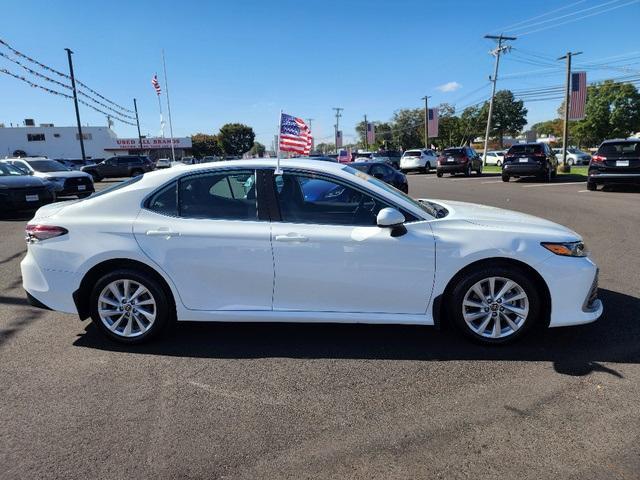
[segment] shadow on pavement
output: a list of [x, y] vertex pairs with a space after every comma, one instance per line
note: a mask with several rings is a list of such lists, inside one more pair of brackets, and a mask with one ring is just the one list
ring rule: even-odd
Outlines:
[[[587, 177], [583, 175], [575, 174], [559, 174], [549, 182], [547, 182], [551, 184], [556, 183], [585, 183], [586, 186]], [[512, 177], [511, 181], [516, 181], [519, 183], [546, 183], [542, 179], [535, 177], [528, 177], [514, 178]]]
[[622, 379], [622, 375], [613, 369], [603, 366], [601, 362], [640, 363], [640, 299], [628, 295], [601, 289], [599, 293], [605, 307], [605, 313], [599, 321], [590, 325], [532, 331], [529, 336], [513, 345], [489, 348], [470, 343], [447, 328], [441, 331], [421, 326], [375, 325], [248, 323], [180, 323], [161, 338], [146, 344], [135, 346], [120, 345], [107, 339], [90, 323], [85, 331], [74, 343], [75, 346], [104, 350], [152, 355], [209, 358], [263, 358], [278, 357], [308, 359], [323, 358], [406, 360], [429, 361], [483, 360], [510, 361], [548, 361], [553, 363], [556, 372], [567, 375], [580, 376], [596, 371], [609, 373]]

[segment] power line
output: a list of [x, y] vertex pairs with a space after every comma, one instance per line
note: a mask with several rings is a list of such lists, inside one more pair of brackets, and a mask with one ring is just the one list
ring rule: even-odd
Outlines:
[[508, 26], [499, 28], [494, 30], [494, 32], [509, 32], [513, 31], [513, 27], [528, 23], [529, 22], [536, 19], [541, 18], [566, 9], [585, 2], [586, 0], [580, 0], [568, 5], [563, 6], [554, 10], [552, 10], [543, 14], [532, 17]]

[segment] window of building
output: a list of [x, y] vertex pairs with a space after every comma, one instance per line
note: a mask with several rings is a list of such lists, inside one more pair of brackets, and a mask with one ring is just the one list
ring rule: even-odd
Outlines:
[[60, 138], [60, 134], [58, 133], [54, 133], [53, 137], [54, 136], [56, 138]]
[[[92, 140], [92, 134], [90, 133], [83, 133], [82, 136], [83, 136], [83, 140]], [[76, 140], [78, 140], [80, 139], [80, 135], [77, 133], [76, 134]]]
[[43, 133], [39, 133], [35, 134], [27, 134], [27, 139], [29, 142], [40, 141], [45, 141], [45, 134]]

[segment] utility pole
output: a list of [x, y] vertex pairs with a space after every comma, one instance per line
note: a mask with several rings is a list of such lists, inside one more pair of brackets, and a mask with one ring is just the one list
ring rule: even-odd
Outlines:
[[[312, 134], [312, 128], [311, 130], [313, 118], [306, 118], [307, 121], [309, 129], [311, 132]], [[313, 136], [311, 138], [311, 151], [314, 151], [315, 147], [315, 140]]]
[[560, 60], [566, 59], [566, 63], [567, 67], [566, 72], [566, 90], [565, 94], [564, 117], [563, 145], [562, 164], [561, 171], [565, 173], [570, 172], [570, 167], [566, 162], [568, 143], [568, 123], [571, 83], [571, 66], [572, 56], [581, 54], [583, 52], [567, 52], [567, 54], [557, 59]]
[[365, 151], [368, 151], [368, 125], [367, 116], [365, 113], [364, 118], [364, 129], [365, 127], [364, 134], [364, 143]]
[[137, 128], [139, 140], [140, 154], [142, 154], [143, 147], [142, 146], [142, 138], [140, 130], [139, 118], [138, 113], [137, 106], [137, 102], [135, 98], [133, 99], [134, 103], [134, 107], [136, 119]]
[[488, 115], [484, 146], [483, 159], [483, 165], [486, 165], [486, 156], [488, 147], [488, 143], [491, 126], [491, 122], [493, 110], [494, 100], [496, 89], [496, 85], [498, 77], [498, 73], [500, 56], [503, 51], [508, 51], [511, 47], [507, 45], [503, 45], [503, 40], [516, 40], [516, 37], [509, 37], [501, 35], [497, 36], [491, 35], [485, 35], [484, 38], [498, 40], [498, 44], [496, 49], [489, 53], [495, 56], [494, 76], [489, 78], [493, 83]]
[[425, 149], [429, 149], [429, 144], [428, 123], [428, 99], [432, 97], [424, 95], [426, 96], [422, 97], [422, 98], [425, 102], [424, 119], [425, 125], [424, 124], [425, 141]]
[[345, 108], [337, 107], [333, 107], [333, 110], [335, 110], [336, 121], [335, 126], [335, 136], [334, 143], [336, 151], [337, 154], [338, 152], [338, 141], [339, 123], [339, 119], [342, 115], [341, 113], [344, 109]]
[[65, 48], [68, 56], [68, 60], [71, 80], [75, 110], [77, 122], [78, 133], [80, 142], [82, 158], [83, 162], [87, 161], [85, 153], [84, 142], [78, 105], [76, 85], [75, 80], [72, 59], [71, 55], [74, 53], [68, 48]]
[[162, 49], [162, 58], [164, 74], [167, 102], [167, 107], [169, 119], [170, 133], [171, 150], [172, 162], [175, 162], [175, 155], [174, 140], [172, 126], [172, 121], [170, 103], [169, 91], [166, 66], [165, 58], [164, 49]]

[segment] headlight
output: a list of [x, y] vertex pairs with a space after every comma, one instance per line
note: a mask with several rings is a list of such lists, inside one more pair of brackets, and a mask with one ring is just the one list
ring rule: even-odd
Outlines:
[[565, 242], [561, 243], [543, 242], [541, 244], [543, 247], [557, 255], [563, 256], [578, 257], [583, 257], [587, 256], [588, 252], [585, 245], [581, 240], [576, 242]]
[[59, 182], [64, 180], [63, 178], [53, 177], [49, 177], [45, 179], [51, 182]]

